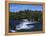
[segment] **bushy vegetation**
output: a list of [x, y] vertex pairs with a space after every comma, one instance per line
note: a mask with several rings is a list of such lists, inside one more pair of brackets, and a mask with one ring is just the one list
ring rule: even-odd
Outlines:
[[15, 20], [22, 19], [29, 19], [27, 20], [33, 19], [37, 21], [38, 18], [39, 20], [42, 16], [42, 12], [41, 11], [37, 11], [36, 9], [36, 11], [28, 10], [24, 10], [24, 11], [12, 12], [9, 13], [10, 17], [10, 19], [17, 19]]

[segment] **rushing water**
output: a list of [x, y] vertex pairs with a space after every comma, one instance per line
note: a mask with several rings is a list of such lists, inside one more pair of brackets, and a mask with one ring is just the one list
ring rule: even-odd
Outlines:
[[[28, 21], [27, 19], [24, 19], [20, 20], [11, 20], [10, 22], [12, 26], [10, 31], [13, 32], [24, 32], [35, 31], [43, 29], [42, 28], [42, 26], [40, 22], [30, 21], [32, 20]], [[14, 28], [14, 23], [16, 26], [16, 28]], [[15, 29], [16, 29], [16, 30], [15, 31]]]

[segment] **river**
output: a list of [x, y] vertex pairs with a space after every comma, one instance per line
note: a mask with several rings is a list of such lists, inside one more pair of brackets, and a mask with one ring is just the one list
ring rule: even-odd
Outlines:
[[[41, 22], [30, 21], [32, 20], [28, 21], [27, 19], [24, 19], [20, 20], [12, 20], [10, 21], [11, 25], [11, 27], [10, 31], [13, 32], [29, 32], [34, 31], [38, 31], [42, 30], [42, 26]], [[16, 28], [14, 28], [15, 25]]]

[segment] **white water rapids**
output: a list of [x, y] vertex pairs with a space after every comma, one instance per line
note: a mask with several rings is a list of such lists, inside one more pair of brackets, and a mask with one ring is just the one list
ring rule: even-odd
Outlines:
[[31, 29], [35, 27], [34, 25], [27, 26], [28, 24], [32, 24], [37, 22], [28, 21], [27, 19], [23, 19], [24, 22], [23, 22], [18, 25], [16, 25], [16, 29], [18, 30], [23, 29]]

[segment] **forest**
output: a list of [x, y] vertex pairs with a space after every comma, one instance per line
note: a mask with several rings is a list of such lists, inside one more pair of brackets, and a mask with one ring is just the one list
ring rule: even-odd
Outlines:
[[9, 12], [9, 19], [19, 20], [22, 19], [29, 19], [27, 20], [35, 19], [33, 20], [38, 21], [38, 19], [42, 19], [42, 11], [40, 11], [34, 10], [36, 11], [28, 10], [22, 10], [24, 11], [13, 12]]

